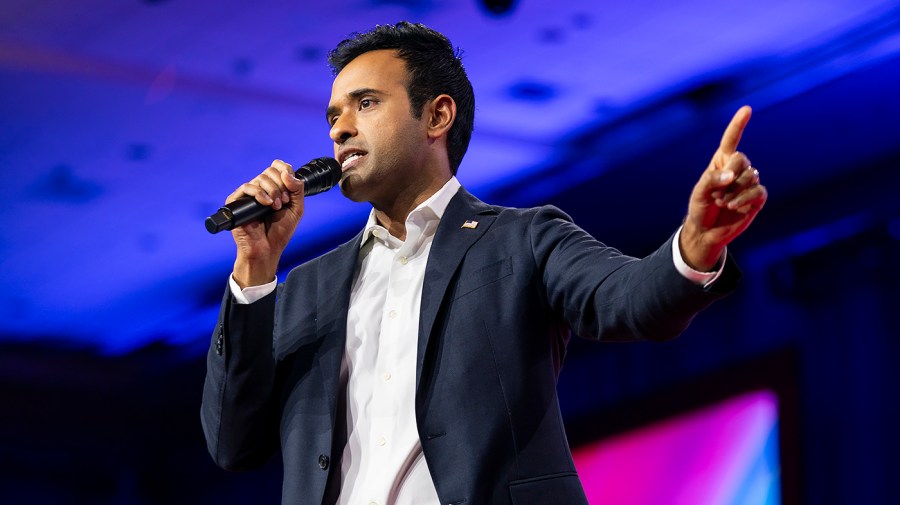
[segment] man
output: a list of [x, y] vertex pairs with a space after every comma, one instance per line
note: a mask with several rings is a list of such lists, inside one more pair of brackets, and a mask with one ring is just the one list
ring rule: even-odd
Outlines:
[[253, 468], [280, 449], [284, 464], [284, 504], [503, 504], [586, 503], [566, 441], [555, 389], [571, 327], [581, 337], [608, 340], [667, 339], [680, 334], [696, 313], [733, 288], [738, 273], [725, 254], [725, 246], [748, 226], [767, 198], [757, 172], [736, 148], [751, 111], [739, 110], [725, 132], [722, 142], [692, 193], [683, 227], [655, 253], [638, 261], [596, 241], [555, 208], [513, 209], [486, 205], [462, 189], [454, 176], [471, 137], [474, 103], [471, 85], [448, 39], [421, 25], [382, 26], [343, 42], [328, 56], [336, 74], [326, 115], [338, 160], [342, 165], [341, 191], [350, 199], [373, 204], [369, 221], [357, 237], [327, 254], [292, 270], [285, 283], [275, 288], [277, 264], [303, 213], [303, 186], [286, 163], [278, 161], [229, 196], [228, 202], [247, 194], [276, 210], [269, 219], [232, 230], [238, 253], [209, 354], [202, 410], [203, 427], [213, 460], [227, 469]]

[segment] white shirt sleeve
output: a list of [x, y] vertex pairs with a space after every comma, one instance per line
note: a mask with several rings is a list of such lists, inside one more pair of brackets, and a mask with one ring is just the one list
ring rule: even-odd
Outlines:
[[703, 287], [707, 287], [717, 280], [723, 271], [727, 252], [727, 248], [723, 253], [721, 257], [716, 271], [710, 272], [700, 272], [687, 265], [682, 256], [679, 244], [680, 240], [681, 227], [680, 226], [672, 243], [673, 260], [677, 271], [683, 276], [694, 283]]
[[241, 289], [231, 275], [229, 278], [229, 285], [233, 296], [237, 304], [250, 304], [266, 296], [276, 289], [277, 285], [277, 278], [266, 284], [255, 286], [251, 286]]

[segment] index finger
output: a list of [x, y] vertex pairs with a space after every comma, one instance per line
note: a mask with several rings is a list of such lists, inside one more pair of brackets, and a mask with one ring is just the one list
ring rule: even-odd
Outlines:
[[740, 141], [744, 130], [750, 119], [752, 112], [750, 107], [745, 105], [737, 111], [726, 129], [720, 143], [719, 149], [726, 154], [731, 154], [735, 152]]

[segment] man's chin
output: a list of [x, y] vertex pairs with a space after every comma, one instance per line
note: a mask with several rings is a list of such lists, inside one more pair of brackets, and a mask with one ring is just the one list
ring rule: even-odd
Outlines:
[[350, 200], [358, 203], [367, 201], [363, 194], [359, 178], [350, 174], [344, 174], [339, 184], [340, 190], [344, 197]]

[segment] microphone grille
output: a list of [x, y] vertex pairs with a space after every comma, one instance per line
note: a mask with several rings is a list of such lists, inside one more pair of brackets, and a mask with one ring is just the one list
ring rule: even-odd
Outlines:
[[304, 192], [305, 196], [314, 195], [329, 190], [340, 182], [342, 172], [341, 167], [337, 160], [331, 157], [321, 157], [312, 160], [296, 171], [295, 175], [304, 181], [305, 188]]

